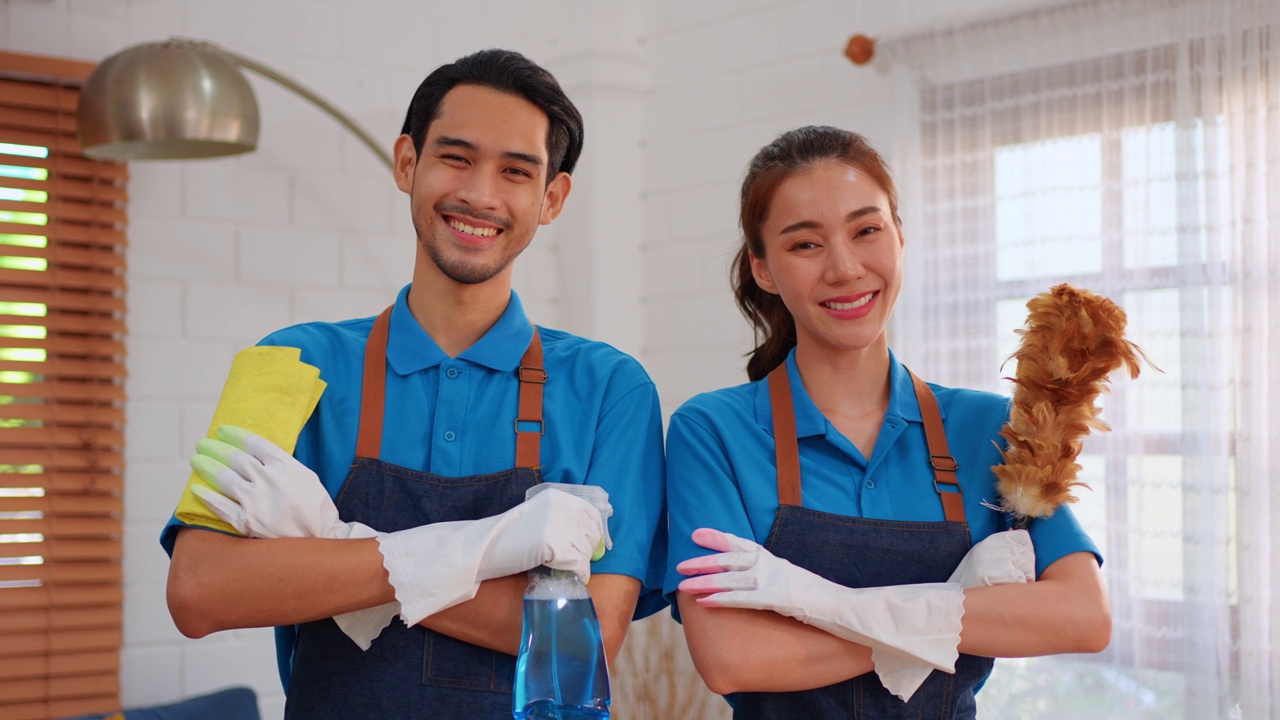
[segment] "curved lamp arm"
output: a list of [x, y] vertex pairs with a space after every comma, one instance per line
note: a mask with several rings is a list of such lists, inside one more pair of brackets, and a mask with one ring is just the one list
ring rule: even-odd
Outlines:
[[225, 55], [241, 66], [250, 70], [272, 81], [306, 99], [350, 131], [391, 170], [393, 169], [392, 157], [371, 135], [351, 117], [313, 91], [269, 66], [210, 42], [183, 38], [173, 39], [207, 47]]
[[302, 97], [337, 121], [351, 132], [392, 171], [393, 167], [392, 158], [388, 151], [375, 140], [372, 135], [347, 114], [305, 86], [264, 64], [208, 41], [176, 37], [170, 39], [205, 47], [223, 54], [239, 65], [256, 73], [272, 81]]

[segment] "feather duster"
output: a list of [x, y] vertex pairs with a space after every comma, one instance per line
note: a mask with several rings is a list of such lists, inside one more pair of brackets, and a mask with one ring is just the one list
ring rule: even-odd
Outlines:
[[1076, 462], [1084, 437], [1092, 430], [1106, 431], [1110, 428], [1098, 418], [1097, 396], [1105, 390], [1109, 373], [1124, 365], [1132, 378], [1138, 377], [1140, 348], [1124, 338], [1126, 312], [1107, 298], [1062, 283], [1026, 303], [1030, 313], [1025, 327], [1016, 331], [1023, 339], [1013, 356], [1018, 362], [1010, 418], [999, 434], [1009, 442], [1001, 464], [993, 467], [1001, 500], [1000, 510], [1013, 514], [1016, 527], [1025, 527], [1031, 518], [1051, 516], [1060, 504], [1077, 501], [1072, 488], [1089, 486], [1076, 479], [1081, 466]]

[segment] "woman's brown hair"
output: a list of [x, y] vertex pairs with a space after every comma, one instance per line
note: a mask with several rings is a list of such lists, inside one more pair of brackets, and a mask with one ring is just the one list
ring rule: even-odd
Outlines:
[[756, 282], [751, 269], [750, 256], [764, 258], [765, 250], [761, 228], [768, 216], [770, 205], [776, 190], [787, 178], [819, 162], [828, 161], [844, 162], [869, 176], [886, 193], [894, 222], [900, 227], [897, 189], [887, 165], [880, 154], [859, 134], [828, 126], [806, 126], [784, 133], [759, 151], [751, 161], [741, 189], [740, 204], [740, 225], [743, 235], [743, 242], [736, 255], [731, 275], [731, 282], [738, 307], [752, 324], [757, 344], [749, 356], [747, 367], [748, 376], [753, 381], [762, 379], [783, 361], [796, 343], [796, 331], [793, 317], [779, 296], [765, 291]]

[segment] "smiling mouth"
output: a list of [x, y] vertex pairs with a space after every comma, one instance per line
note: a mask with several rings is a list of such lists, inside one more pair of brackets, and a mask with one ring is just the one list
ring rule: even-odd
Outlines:
[[495, 236], [503, 231], [499, 228], [487, 227], [475, 227], [456, 219], [451, 218], [447, 221], [449, 226], [456, 231], [460, 233], [479, 238], [487, 238]]
[[864, 306], [873, 300], [878, 293], [874, 292], [865, 295], [857, 300], [850, 302], [825, 302], [819, 303], [824, 307], [834, 310], [841, 311], [855, 309]]

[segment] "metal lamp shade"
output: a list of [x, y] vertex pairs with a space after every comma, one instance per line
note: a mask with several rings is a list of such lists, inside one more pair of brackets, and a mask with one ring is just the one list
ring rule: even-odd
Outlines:
[[257, 100], [250, 85], [233, 61], [213, 47], [173, 40], [132, 46], [106, 59], [93, 71], [82, 88], [78, 106], [77, 131], [85, 156], [111, 160], [201, 158], [239, 154], [256, 149], [260, 126]]

